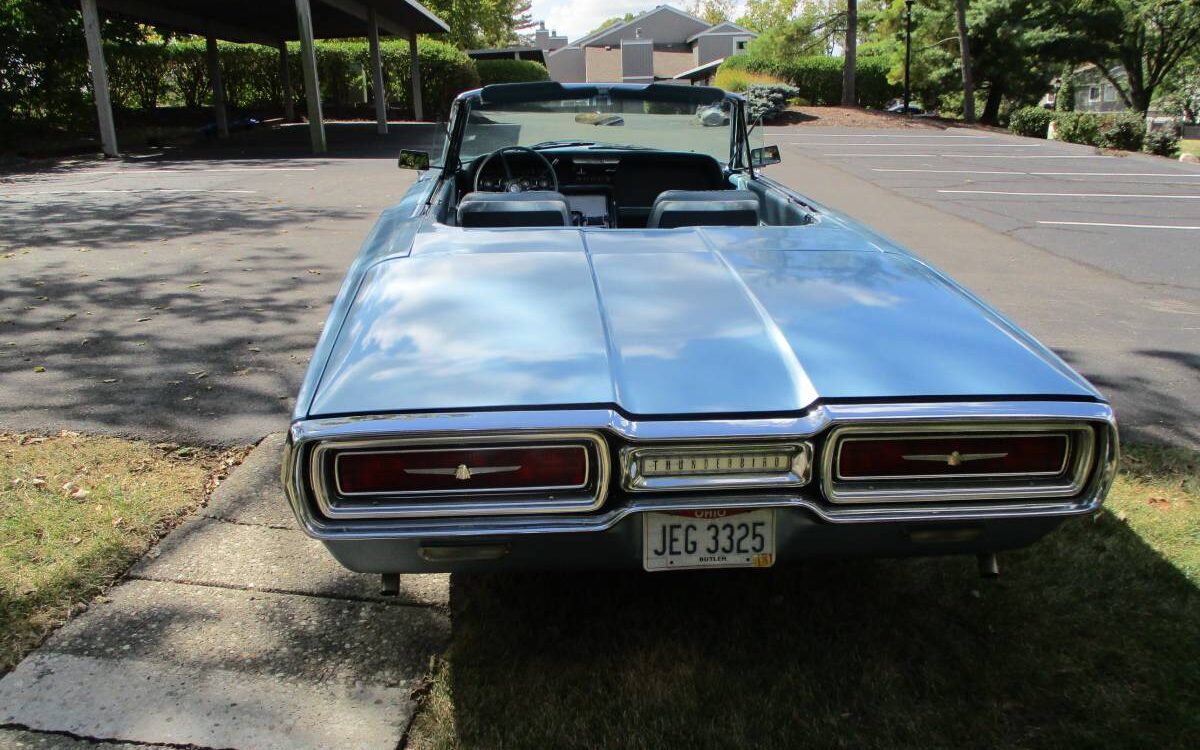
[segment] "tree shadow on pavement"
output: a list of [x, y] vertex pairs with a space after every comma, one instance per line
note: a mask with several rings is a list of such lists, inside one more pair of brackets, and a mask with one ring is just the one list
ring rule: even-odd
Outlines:
[[[312, 211], [301, 206], [231, 203], [227, 196], [188, 195], [167, 200], [111, 204], [7, 204], [0, 231], [10, 241], [0, 256], [0, 427], [16, 430], [70, 428], [217, 443], [249, 442], [283, 425], [327, 309], [360, 238], [355, 236], [338, 253], [285, 234], [312, 220]], [[329, 208], [319, 216], [325, 223], [364, 218], [360, 212]]]

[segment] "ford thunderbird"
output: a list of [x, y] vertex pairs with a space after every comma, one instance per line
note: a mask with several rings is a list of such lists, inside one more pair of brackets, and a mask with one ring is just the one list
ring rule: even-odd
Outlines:
[[918, 256], [762, 174], [780, 155], [748, 121], [742, 98], [713, 88], [663, 85], [534, 83], [493, 85], [458, 96], [436, 152], [403, 152], [400, 165], [419, 169], [411, 190], [379, 217], [332, 308], [294, 408], [282, 478], [297, 521], [347, 568], [395, 579], [397, 573], [532, 568], [640, 567], [648, 571], [773, 566], [816, 557], [960, 554], [977, 556], [984, 573], [996, 572], [996, 552], [1033, 543], [1067, 518], [1096, 512], [1112, 481], [1118, 447], [1114, 415], [1104, 397], [1045, 346]]

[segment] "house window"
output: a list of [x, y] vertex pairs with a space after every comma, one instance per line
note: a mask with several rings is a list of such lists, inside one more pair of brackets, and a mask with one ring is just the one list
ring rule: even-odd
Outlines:
[[745, 51], [747, 44], [746, 40], [738, 40], [736, 43], [736, 49], [739, 51]]
[[1115, 87], [1110, 84], [1104, 84], [1103, 91], [1103, 102], [1115, 102], [1117, 99]]
[[1098, 85], [1090, 85], [1088, 92], [1088, 102], [1099, 102], [1101, 99], [1101, 87]]

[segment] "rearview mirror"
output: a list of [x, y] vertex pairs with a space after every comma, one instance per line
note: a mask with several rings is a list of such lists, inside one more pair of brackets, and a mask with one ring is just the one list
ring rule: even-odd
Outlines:
[[750, 154], [752, 167], [764, 167], [782, 162], [779, 147], [776, 145], [770, 145], [751, 149]]
[[401, 150], [398, 160], [398, 167], [401, 169], [426, 170], [430, 168], [430, 156], [427, 152], [412, 150]]

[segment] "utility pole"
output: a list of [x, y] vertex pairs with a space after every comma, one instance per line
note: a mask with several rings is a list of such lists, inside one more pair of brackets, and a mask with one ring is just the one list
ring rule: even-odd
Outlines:
[[960, 61], [962, 76], [964, 99], [963, 109], [965, 122], [970, 124], [975, 122], [975, 110], [973, 77], [968, 38], [968, 32], [965, 15], [967, 0], [956, 0], [956, 12], [960, 51]]
[[910, 114], [910, 109], [911, 94], [910, 79], [911, 47], [912, 17], [912, 10], [915, 0], [905, 0], [906, 10], [905, 18], [906, 24], [905, 49], [904, 72], [904, 87], [903, 114]]

